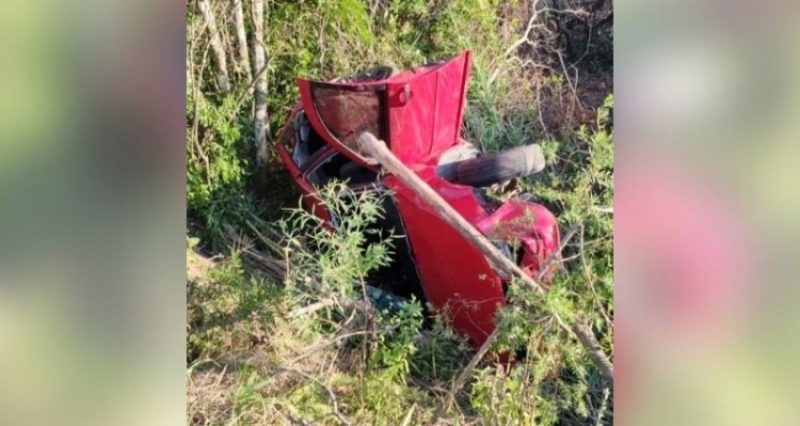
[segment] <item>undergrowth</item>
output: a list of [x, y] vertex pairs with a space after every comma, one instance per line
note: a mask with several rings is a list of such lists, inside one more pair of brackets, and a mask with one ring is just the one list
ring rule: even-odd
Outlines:
[[[339, 183], [319, 190], [338, 219], [335, 231], [297, 207], [299, 194], [270, 148], [265, 169], [256, 169], [252, 147], [252, 101], [247, 78], [238, 78], [229, 93], [218, 93], [194, 2], [187, 6], [187, 219], [187, 389], [189, 422], [202, 424], [610, 424], [613, 397], [579, 344], [556, 326], [552, 313], [569, 321], [577, 312], [591, 323], [606, 354], [613, 354], [613, 97], [610, 93], [610, 58], [603, 52], [611, 32], [604, 26], [592, 43], [561, 45], [559, 33], [547, 19], [541, 23], [553, 33], [531, 33], [536, 48], [525, 45], [507, 55], [506, 50], [524, 32], [533, 1], [405, 1], [269, 1], [264, 44], [268, 51], [268, 112], [273, 136], [279, 131], [298, 96], [294, 78], [304, 75], [322, 79], [351, 74], [379, 63], [404, 68], [446, 58], [470, 48], [474, 57], [463, 136], [488, 152], [535, 142], [541, 144], [547, 161], [546, 171], [520, 181], [517, 193], [529, 192], [558, 216], [564, 246], [563, 261], [544, 298], [511, 286], [512, 307], [502, 312], [500, 349], [528, 355], [509, 368], [484, 361], [446, 412], [449, 385], [472, 357], [472, 350], [440, 317], [426, 318], [420, 301], [411, 300], [393, 311], [364, 307], [369, 273], [392, 259], [394, 236], [369, 234], [369, 226], [382, 215], [381, 193], [355, 194]], [[564, 76], [578, 68], [593, 76], [604, 75], [609, 83], [594, 103]], [[568, 65], [580, 59], [580, 64], [562, 70], [548, 49], [561, 50]]]

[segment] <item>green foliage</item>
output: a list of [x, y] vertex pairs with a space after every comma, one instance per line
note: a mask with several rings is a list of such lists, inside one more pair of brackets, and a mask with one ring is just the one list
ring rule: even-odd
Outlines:
[[472, 354], [472, 349], [467, 343], [465, 338], [455, 333], [442, 317], [437, 315], [429, 329], [425, 330], [424, 338], [417, 339], [417, 351], [413, 354], [411, 362], [411, 373], [417, 381], [431, 385], [447, 385], [449, 381], [456, 377]]
[[[613, 221], [608, 209], [613, 206], [613, 138], [610, 123], [610, 116], [613, 106], [613, 96], [608, 96], [598, 111], [595, 127], [583, 125], [565, 142], [545, 141], [544, 148], [550, 166], [557, 172], [538, 177], [527, 185], [530, 191], [558, 211], [562, 232], [572, 229], [576, 231], [576, 244], [564, 250], [564, 257], [577, 256], [576, 267], [569, 268], [555, 280], [555, 288], [565, 288], [574, 304], [572, 311], [585, 313], [601, 328], [609, 327], [608, 320], [613, 310], [613, 240]], [[606, 343], [610, 346], [611, 338], [609, 333]]]
[[249, 367], [243, 367], [238, 374], [238, 386], [234, 394], [233, 400], [234, 406], [234, 412], [236, 416], [241, 417], [245, 416], [254, 410], [259, 408], [262, 403], [260, 392], [269, 382], [263, 379], [256, 369]]
[[558, 412], [553, 403], [537, 395], [534, 389], [530, 389], [530, 381], [529, 376], [532, 372], [523, 367], [516, 367], [508, 372], [503, 371], [503, 367], [491, 367], [479, 371], [476, 375], [476, 381], [471, 390], [470, 398], [471, 408], [495, 424], [538, 424], [547, 425], [554, 424], [558, 419]]
[[410, 371], [410, 365], [413, 355], [419, 350], [413, 340], [419, 333], [422, 323], [422, 309], [419, 303], [408, 303], [399, 312], [391, 313], [384, 313], [380, 318], [379, 322], [387, 325], [394, 332], [381, 335], [379, 339], [380, 344], [375, 353], [375, 360], [381, 368], [379, 375], [386, 380], [398, 382], [405, 384], [407, 375]]
[[[271, 307], [275, 300], [281, 297], [281, 290], [267, 282], [263, 277], [249, 275], [244, 271], [240, 257], [235, 254], [217, 268], [211, 269], [205, 279], [192, 282], [187, 286], [187, 353], [190, 362], [201, 357], [212, 358], [226, 353], [250, 341], [252, 336], [263, 331], [265, 322], [270, 320], [274, 313]], [[188, 257], [195, 256], [190, 247]]]
[[[335, 230], [331, 233], [326, 227], [326, 223], [318, 217], [301, 208], [291, 209], [288, 217], [278, 222], [278, 227], [287, 245], [286, 254], [290, 264], [294, 266], [287, 275], [285, 283], [291, 289], [299, 283], [305, 283], [309, 277], [319, 277], [322, 287], [320, 291], [328, 291], [347, 297], [356, 297], [354, 283], [363, 283], [369, 272], [390, 262], [392, 253], [390, 245], [392, 237], [379, 235], [373, 226], [383, 214], [380, 194], [368, 191], [356, 193], [349, 189], [344, 183], [334, 182], [319, 190], [316, 194], [326, 205], [328, 213], [335, 219]], [[376, 241], [369, 241], [369, 237], [374, 237]]]
[[194, 139], [195, 126], [187, 130], [187, 156], [187, 212], [190, 222], [196, 221], [196, 233], [214, 251], [226, 246], [225, 236], [225, 226], [241, 226], [245, 218], [252, 212], [257, 212], [256, 205], [247, 190], [247, 181], [252, 171], [250, 161], [249, 148], [242, 134], [240, 118], [232, 120], [235, 100], [233, 96], [225, 96], [218, 105], [211, 100], [200, 96], [196, 99], [190, 98], [188, 103], [197, 102], [197, 115], [193, 110], [188, 112], [187, 120], [191, 123], [197, 122], [198, 139]]

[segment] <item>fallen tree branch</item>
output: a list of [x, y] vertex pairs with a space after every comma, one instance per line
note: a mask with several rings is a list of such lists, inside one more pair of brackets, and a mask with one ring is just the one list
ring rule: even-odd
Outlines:
[[446, 403], [435, 416], [435, 418], [439, 418], [444, 413], [448, 411], [457, 394], [464, 385], [466, 381], [476, 366], [483, 358], [497, 339], [499, 335], [499, 328], [496, 326], [492, 333], [487, 338], [467, 365], [452, 384], [449, 391], [450, 397], [448, 398]]
[[288, 318], [295, 318], [310, 314], [328, 307], [333, 306], [337, 303], [336, 298], [331, 297], [318, 302], [316, 302], [293, 311], [288, 314]]
[[[378, 162], [389, 172], [396, 176], [418, 196], [439, 214], [442, 219], [452, 226], [466, 239], [484, 254], [495, 271], [506, 279], [516, 278], [538, 294], [545, 294], [545, 289], [517, 265], [505, 256], [481, 233], [426, 183], [410, 169], [403, 164], [387, 147], [385, 143], [367, 131], [359, 134], [358, 143], [362, 151]], [[600, 348], [599, 344], [588, 326], [580, 324], [570, 328], [558, 315], [553, 314], [554, 319], [570, 334], [576, 336], [583, 345], [601, 374], [609, 383], [613, 381], [613, 369], [611, 363]], [[491, 346], [497, 337], [497, 333], [493, 333], [484, 341], [484, 346]], [[485, 353], [478, 352], [470, 363], [478, 363]]]
[[581, 342], [589, 356], [608, 382], [609, 384], [613, 383], [613, 366], [602, 350], [599, 343], [588, 325], [579, 323], [573, 329], [580, 342]]

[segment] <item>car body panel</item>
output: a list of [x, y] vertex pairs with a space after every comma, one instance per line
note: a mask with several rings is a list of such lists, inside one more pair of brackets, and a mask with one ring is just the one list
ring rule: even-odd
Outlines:
[[292, 129], [295, 117], [302, 112], [302, 106], [299, 102], [293, 109], [290, 114], [290, 118], [281, 130], [279, 141], [276, 148], [279, 158], [283, 164], [290, 176], [302, 193], [301, 200], [304, 208], [316, 215], [326, 222], [330, 222], [332, 218], [321, 199], [315, 195], [315, 189], [311, 183], [307, 180], [307, 171], [313, 169], [325, 155], [332, 155], [332, 151], [328, 148], [324, 147], [311, 155], [307, 162], [301, 166], [296, 163], [293, 157], [293, 150], [298, 143]]
[[[394, 191], [397, 205], [403, 218], [404, 226], [413, 248], [423, 290], [428, 301], [440, 312], [444, 313], [453, 323], [454, 328], [467, 334], [474, 346], [480, 345], [493, 329], [495, 315], [498, 309], [505, 305], [505, 296], [500, 276], [492, 270], [484, 255], [429, 205], [394, 176], [387, 176], [383, 181], [386, 187]], [[526, 201], [510, 200], [491, 213], [474, 196], [474, 188], [450, 182], [438, 176], [433, 166], [417, 164], [412, 166], [412, 170], [446, 200], [460, 214], [491, 240], [504, 242], [517, 241], [525, 245], [520, 266], [530, 275], [536, 277], [548, 256], [557, 252], [559, 245], [559, 232], [555, 217], [543, 206]]]
[[361, 131], [368, 130], [386, 142], [391, 151], [405, 164], [409, 164], [434, 158], [447, 149], [458, 143], [466, 98], [466, 83], [469, 77], [472, 54], [468, 51], [441, 63], [415, 68], [383, 80], [352, 83], [318, 82], [302, 78], [297, 79], [302, 104], [315, 131], [339, 151], [356, 161], [368, 167], [376, 167], [359, 154], [355, 138]]
[[[469, 222], [494, 243], [506, 248], [505, 252], [529, 275], [547, 281], [555, 268], [547, 260], [559, 252], [560, 238], [557, 220], [544, 206], [528, 201], [513, 198], [505, 202], [487, 201], [482, 189], [451, 182], [437, 174], [437, 167], [446, 150], [469, 144], [460, 137], [471, 57], [468, 51], [447, 61], [402, 72], [384, 80], [350, 83], [320, 82], [298, 79], [301, 100], [293, 110], [277, 148], [279, 156], [302, 193], [305, 207], [327, 222], [334, 222], [321, 200], [315, 196], [310, 172], [338, 154], [363, 167], [376, 171], [380, 168], [359, 155], [354, 139], [364, 129], [369, 130], [385, 141], [392, 152]], [[454, 329], [466, 335], [474, 346], [481, 345], [494, 328], [496, 312], [506, 303], [505, 282], [491, 267], [484, 255], [413, 191], [395, 176], [381, 174], [369, 185], [350, 185], [356, 192], [376, 187], [388, 189], [397, 212], [396, 226], [405, 234], [410, 262], [425, 298], [435, 310], [451, 321]], [[297, 118], [304, 118], [315, 134], [324, 142], [324, 146], [309, 154], [299, 166], [293, 157], [300, 136], [294, 128]], [[315, 88], [323, 91], [323, 103], [315, 98]]]
[[[492, 269], [484, 255], [409, 188], [392, 175], [383, 180], [387, 187], [395, 192], [396, 204], [403, 218], [403, 224], [413, 250], [423, 290], [427, 301], [432, 304], [436, 311], [452, 322], [454, 328], [467, 335], [473, 345], [479, 346], [494, 328], [494, 319], [497, 309], [505, 304], [505, 296], [501, 279]], [[452, 206], [461, 212], [468, 211], [479, 216], [479, 207], [470, 205], [469, 198], [463, 197]]]
[[556, 217], [542, 205], [530, 202], [512, 199], [503, 204], [491, 214], [479, 221], [475, 222], [477, 228], [490, 239], [506, 241], [516, 240], [527, 246], [519, 265], [530, 275], [536, 278], [543, 266], [548, 268], [541, 276], [547, 281], [555, 270], [555, 265], [546, 265], [547, 257], [558, 252], [560, 241], [560, 234]]

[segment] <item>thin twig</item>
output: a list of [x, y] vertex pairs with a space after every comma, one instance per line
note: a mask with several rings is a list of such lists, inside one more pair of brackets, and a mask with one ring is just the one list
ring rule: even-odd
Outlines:
[[[577, 92], [577, 81], [575, 85], [573, 84], [566, 66], [562, 55], [560, 51], [555, 51], [558, 57], [568, 84], [570, 88], [579, 107], [580, 107], [583, 111], [584, 107], [579, 98]], [[577, 68], [576, 70], [576, 78], [577, 76]]]
[[603, 388], [603, 398], [601, 402], [601, 406], [599, 408], [595, 417], [595, 426], [603, 426], [603, 418], [608, 407], [608, 402], [610, 394], [609, 388]]
[[534, 24], [539, 15], [537, 8], [539, 1], [535, 0], [532, 6], [532, 14], [528, 22], [525, 30], [522, 36], [518, 39], [504, 52], [503, 56], [505, 57], [509, 55], [515, 51], [519, 46], [528, 41], [529, 34], [534, 28], [543, 26], [541, 24], [537, 25]]
[[576, 226], [571, 229], [567, 233], [560, 245], [558, 249], [547, 258], [543, 264], [537, 277], [537, 281], [541, 282], [543, 280], [544, 276], [552, 263], [556, 261], [563, 263], [563, 259], [561, 259], [561, 254], [563, 250], [574, 236], [579, 228]]
[[471, 374], [474, 369], [486, 354], [499, 336], [499, 327], [495, 327], [491, 334], [487, 338], [475, 354], [450, 387], [449, 394], [445, 404], [439, 409], [433, 419], [437, 419], [449, 410], [455, 400], [457, 394], [464, 385], [467, 379]]
[[263, 235], [261, 233], [249, 220], [244, 221], [251, 229], [255, 233], [259, 240], [267, 246], [271, 250], [275, 253], [279, 255], [283, 254], [283, 248], [279, 245], [270, 239]]
[[613, 324], [605, 310], [595, 289], [593, 276], [589, 265], [586, 259], [584, 249], [584, 227], [582, 226], [581, 228], [579, 252], [582, 266], [587, 284], [593, 296], [593, 304], [595, 304], [608, 325], [611, 328]]
[[295, 318], [313, 313], [326, 308], [333, 306], [337, 304], [336, 298], [331, 297], [318, 302], [316, 302], [293, 311], [288, 314], [288, 318]]
[[259, 81], [262, 76], [267, 70], [272, 59], [272, 55], [267, 60], [267, 62], [255, 75], [251, 81], [246, 87], [244, 91], [240, 94], [235, 103], [235, 105], [228, 120], [229, 122], [233, 120], [238, 113], [240, 108], [246, 97], [250, 94], [252, 89]]
[[537, 110], [538, 120], [543, 129], [543, 133], [550, 136], [550, 132], [548, 130], [543, 118], [541, 98], [541, 83], [537, 81], [536, 88], [536, 94]]
[[590, 14], [589, 12], [583, 9], [563, 9], [543, 8], [540, 12], [547, 12], [555, 14], [569, 15], [578, 16], [576, 17], [585, 16], [589, 16]]
[[417, 403], [414, 403], [408, 411], [402, 423], [401, 422], [401, 426], [406, 426], [410, 425], [413, 414], [417, 406]]

